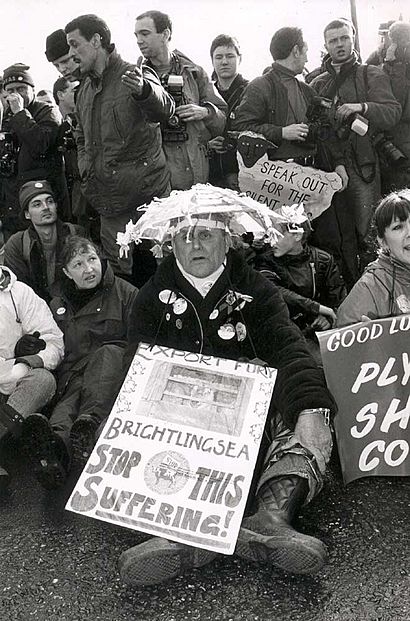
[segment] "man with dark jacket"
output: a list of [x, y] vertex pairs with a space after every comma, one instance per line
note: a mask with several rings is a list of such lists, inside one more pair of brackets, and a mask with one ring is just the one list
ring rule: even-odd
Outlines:
[[213, 77], [216, 89], [226, 102], [228, 107], [226, 115], [227, 119], [224, 134], [211, 139], [208, 143], [208, 147], [211, 151], [210, 160], [210, 182], [214, 185], [238, 190], [238, 165], [236, 153], [235, 142], [230, 139], [226, 132], [232, 131], [232, 124], [235, 117], [235, 110], [239, 104], [245, 89], [249, 82], [238, 71], [241, 55], [238, 42], [233, 37], [223, 34], [216, 37], [211, 44], [210, 53], [214, 70]]
[[136, 17], [135, 32], [138, 45], [149, 66], [153, 68], [160, 77], [162, 82], [173, 95], [177, 106], [170, 124], [163, 124], [163, 146], [170, 171], [172, 189], [188, 189], [194, 184], [208, 182], [209, 168], [207, 154], [207, 141], [223, 132], [226, 119], [225, 115], [226, 107], [225, 101], [216, 93], [212, 83], [203, 68], [192, 61], [178, 50], [171, 51], [170, 47], [172, 32], [172, 23], [168, 15], [159, 11], [148, 11]]
[[[325, 563], [326, 551], [321, 541], [293, 530], [291, 521], [303, 503], [309, 501], [322, 487], [323, 475], [330, 455], [332, 440], [327, 417], [333, 407], [333, 401], [323, 382], [321, 375], [298, 330], [291, 322], [279, 290], [263, 276], [249, 267], [239, 253], [231, 249], [230, 231], [235, 229], [235, 214], [212, 213], [213, 197], [216, 205], [221, 195], [211, 186], [197, 186], [190, 190], [192, 198], [183, 202], [186, 215], [172, 221], [167, 229], [174, 251], [161, 264], [152, 279], [142, 287], [136, 300], [129, 324], [128, 342], [132, 353], [140, 342], [153, 344], [235, 360], [262, 360], [279, 370], [264, 440], [274, 435], [271, 445], [262, 443], [248, 502], [252, 514], [244, 518], [236, 549], [237, 554], [249, 560], [267, 562], [294, 573], [314, 573]], [[120, 560], [120, 569], [123, 580], [134, 585], [153, 584], [173, 577], [190, 567], [198, 567], [211, 561], [217, 554], [155, 537], [124, 552]], [[201, 200], [203, 191], [207, 199], [206, 208]], [[224, 190], [223, 196], [227, 202], [229, 190]], [[156, 210], [157, 202], [150, 209]]]
[[105, 22], [95, 15], [83, 15], [70, 22], [65, 29], [71, 56], [78, 65], [82, 79], [76, 102], [78, 123], [75, 133], [78, 152], [78, 161], [84, 195], [100, 215], [101, 221], [100, 233], [102, 246], [115, 272], [130, 276], [132, 269], [132, 257], [118, 259], [116, 235], [135, 214], [136, 208], [152, 199], [169, 194], [169, 174], [161, 144], [160, 122], [164, 122], [172, 115], [174, 108], [173, 100], [162, 87], [156, 74], [148, 67], [139, 68], [122, 60], [111, 41], [111, 34]]
[[62, 274], [60, 262], [60, 256], [65, 240], [68, 236], [82, 231], [81, 227], [60, 220], [57, 216], [57, 205], [54, 193], [49, 183], [44, 180], [26, 182], [20, 190], [19, 199], [22, 213], [24, 218], [30, 222], [30, 226], [26, 230], [17, 232], [8, 239], [5, 246], [4, 264], [14, 272], [20, 282], [24, 282], [32, 288], [38, 296], [49, 302], [52, 296], [52, 285], [61, 278]]
[[59, 112], [55, 107], [43, 102], [37, 101], [35, 97], [34, 82], [27, 65], [17, 63], [5, 69], [3, 78], [6, 95], [7, 108], [4, 113], [2, 130], [13, 133], [16, 138], [18, 149], [16, 173], [2, 181], [2, 187], [4, 194], [4, 212], [1, 216], [6, 238], [19, 229], [19, 206], [18, 195], [21, 185], [31, 179], [47, 179], [56, 193], [60, 215], [65, 218], [68, 202], [68, 196], [64, 174], [62, 157], [57, 148], [57, 140], [58, 128], [61, 121]]
[[[400, 120], [401, 106], [393, 95], [389, 79], [379, 67], [361, 64], [354, 49], [355, 30], [353, 24], [344, 18], [329, 22], [324, 31], [325, 45], [328, 54], [324, 60], [325, 71], [310, 84], [319, 95], [331, 99], [335, 106], [334, 122], [344, 154], [349, 183], [344, 193], [339, 196], [336, 214], [342, 233], [343, 254], [349, 264], [352, 285], [359, 275], [356, 254], [361, 255], [362, 268], [368, 260], [369, 247], [366, 240], [375, 205], [381, 196], [379, 158], [373, 139], [377, 134], [393, 127]], [[320, 232], [318, 227], [329, 218], [330, 212], [316, 222], [316, 235], [327, 236], [329, 229], [325, 225]], [[362, 129], [361, 135], [350, 129], [357, 114], [365, 119], [360, 121]]]

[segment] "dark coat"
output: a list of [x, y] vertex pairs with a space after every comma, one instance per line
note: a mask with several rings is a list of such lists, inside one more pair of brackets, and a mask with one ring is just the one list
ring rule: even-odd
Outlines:
[[108, 263], [102, 280], [102, 286], [98, 287], [95, 292], [84, 305], [78, 308], [75, 302], [75, 294], [72, 282], [67, 279], [63, 281], [59, 294], [52, 299], [50, 305], [55, 321], [64, 334], [65, 352], [65, 357], [58, 370], [58, 389], [62, 391], [73, 375], [80, 372], [86, 366], [90, 354], [94, 353], [101, 345], [110, 344], [125, 346], [131, 311], [138, 291], [135, 287], [115, 275]]
[[155, 72], [144, 66], [143, 73], [145, 83], [142, 98], [136, 98], [122, 82], [121, 77], [127, 70], [134, 70], [135, 66], [122, 60], [118, 53], [114, 51], [110, 54], [107, 66], [99, 80], [88, 75], [81, 83], [76, 100], [78, 123], [75, 134], [78, 151], [78, 164], [82, 182], [83, 193], [98, 213], [107, 217], [132, 211], [139, 205], [151, 201], [154, 196], [162, 196], [168, 190], [169, 174], [161, 144], [160, 122], [165, 122], [173, 112], [174, 106], [173, 101], [163, 88]]
[[[240, 131], [252, 131], [262, 135], [280, 148], [271, 155], [276, 159], [287, 159], [293, 157], [305, 157], [317, 153], [317, 166], [328, 171], [333, 170], [336, 165], [343, 164], [343, 155], [339, 148], [338, 141], [332, 129], [328, 127], [317, 145], [291, 142], [282, 139], [282, 128], [288, 125], [288, 115], [291, 108], [287, 90], [281, 81], [280, 69], [274, 63], [271, 69], [263, 75], [252, 80], [247, 87], [240, 103], [235, 112], [235, 119], [233, 123], [233, 129]], [[298, 80], [298, 86], [308, 108], [316, 94], [311, 86]], [[305, 118], [299, 122], [306, 122]]]
[[[50, 292], [50, 288], [48, 284], [46, 259], [43, 252], [43, 248], [39, 237], [34, 227], [31, 224], [26, 231], [18, 231], [9, 238], [5, 246], [4, 264], [12, 270], [16, 275], [19, 281], [23, 282], [30, 286], [40, 297], [49, 302], [52, 296]], [[62, 248], [66, 237], [75, 234], [80, 235], [84, 233], [82, 227], [62, 222], [58, 220], [56, 225], [57, 229], [56, 258], [56, 266], [55, 281], [60, 280], [63, 275], [59, 259]]]
[[[305, 408], [322, 407], [333, 407], [333, 401], [324, 384], [317, 366], [309, 354], [298, 329], [291, 322], [285, 305], [277, 287], [247, 265], [243, 258], [235, 251], [229, 251], [227, 267], [204, 299], [181, 274], [172, 255], [164, 260], [153, 277], [143, 286], [138, 295], [132, 313], [128, 338], [134, 349], [139, 342], [153, 343], [182, 350], [201, 353], [234, 360], [259, 358], [279, 370], [275, 393], [276, 402], [287, 424], [293, 428], [300, 412]], [[181, 312], [175, 313], [173, 303], [166, 304], [172, 291], [179, 300], [179, 304], [186, 308]], [[235, 330], [233, 338], [221, 338], [221, 328], [229, 323]]]
[[308, 244], [300, 254], [275, 257], [271, 246], [264, 246], [261, 250], [256, 249], [250, 262], [253, 267], [278, 286], [287, 305], [292, 319], [297, 319], [298, 327], [304, 327], [314, 319], [319, 313], [320, 303], [336, 310], [342, 302], [346, 295], [344, 283], [336, 263], [331, 254]]
[[323, 60], [326, 71], [312, 81], [311, 86], [319, 95], [332, 99], [337, 98], [340, 103], [366, 103], [368, 107], [365, 116], [369, 122], [369, 128], [364, 137], [350, 131], [344, 141], [343, 151], [350, 146], [355, 156], [356, 163], [360, 166], [375, 164], [377, 157], [371, 140], [372, 135], [380, 131], [387, 130], [395, 126], [401, 118], [401, 107], [393, 94], [389, 78], [379, 67], [371, 65], [362, 65], [355, 56], [341, 67], [340, 73], [336, 74], [329, 55]]

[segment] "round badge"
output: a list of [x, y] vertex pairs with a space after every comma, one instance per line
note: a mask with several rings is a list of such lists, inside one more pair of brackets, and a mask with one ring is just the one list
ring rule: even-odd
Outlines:
[[235, 330], [232, 324], [225, 324], [220, 327], [218, 331], [218, 335], [224, 340], [228, 340], [232, 339], [235, 335]]
[[186, 300], [182, 298], [178, 298], [173, 304], [173, 310], [175, 314], [179, 315], [183, 314], [186, 310], [187, 308], [187, 304]]
[[247, 334], [246, 327], [243, 323], [239, 322], [236, 325], [236, 331], [237, 337], [239, 342], [245, 340]]
[[170, 313], [166, 313], [165, 317], [166, 321], [169, 321], [170, 319]]
[[64, 314], [66, 312], [66, 308], [62, 307], [59, 307], [56, 311], [57, 314], [60, 315]]
[[164, 289], [159, 293], [159, 297], [160, 301], [166, 304], [170, 304], [174, 303], [177, 299], [177, 298], [176, 294], [172, 291], [168, 289]]
[[219, 313], [220, 312], [216, 309], [214, 309], [209, 316], [209, 319], [212, 320], [216, 319], [218, 317]]
[[177, 319], [176, 321], [176, 325], [177, 329], [182, 329], [182, 324], [183, 326], [181, 319]]
[[236, 300], [236, 297], [234, 293], [233, 292], [229, 292], [226, 297], [226, 302], [228, 305], [233, 306]]

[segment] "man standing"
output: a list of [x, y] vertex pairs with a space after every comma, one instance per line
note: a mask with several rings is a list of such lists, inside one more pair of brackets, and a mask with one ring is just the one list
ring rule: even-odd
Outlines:
[[[389, 79], [379, 67], [361, 64], [354, 49], [355, 30], [353, 24], [344, 18], [329, 22], [324, 31], [325, 47], [328, 53], [324, 60], [325, 71], [310, 84], [319, 95], [333, 100], [336, 109], [335, 116], [335, 128], [339, 132], [340, 140], [345, 156], [345, 162], [349, 183], [337, 206], [337, 216], [342, 227], [349, 228], [349, 222], [354, 222], [359, 254], [362, 258], [362, 263], [366, 263], [366, 256], [368, 249], [366, 242], [374, 207], [381, 195], [379, 157], [372, 139], [376, 134], [394, 127], [400, 119], [401, 111], [400, 105], [393, 95]], [[354, 279], [358, 277], [352, 234], [348, 232], [342, 239], [342, 243], [349, 243], [350, 248], [343, 253], [350, 257], [350, 266]], [[362, 136], [350, 129], [357, 113], [364, 118], [364, 131], [367, 123], [369, 130]]]
[[35, 100], [34, 82], [27, 65], [17, 63], [5, 69], [3, 78], [7, 109], [4, 114], [2, 130], [14, 134], [18, 146], [17, 165], [16, 173], [9, 177], [2, 180], [2, 185], [4, 196], [5, 212], [2, 219], [6, 239], [19, 228], [19, 206], [18, 195], [21, 185], [28, 180], [42, 178], [49, 181], [57, 194], [60, 212], [63, 216], [67, 207], [68, 198], [61, 154], [57, 148], [57, 136], [60, 123], [60, 114], [56, 108], [46, 103]]
[[150, 201], [154, 196], [166, 196], [169, 192], [169, 174], [161, 144], [160, 122], [165, 122], [174, 112], [173, 100], [162, 87], [156, 74], [148, 67], [139, 68], [122, 60], [111, 41], [111, 34], [106, 23], [95, 15], [82, 15], [70, 22], [65, 29], [71, 56], [78, 65], [82, 80], [78, 93], [76, 104], [78, 123], [75, 133], [78, 152], [78, 161], [83, 193], [101, 217], [100, 233], [102, 246], [116, 273], [130, 276], [132, 271], [132, 257], [118, 259], [116, 235], [135, 214], [136, 207]]
[[80, 227], [61, 221], [57, 218], [57, 206], [54, 193], [49, 183], [44, 180], [26, 182], [22, 187], [19, 196], [23, 217], [30, 222], [30, 226], [24, 231], [19, 231], [12, 235], [6, 243], [4, 261], [5, 265], [11, 269], [20, 281], [30, 286], [38, 296], [49, 302], [52, 296], [50, 287], [63, 275], [59, 266], [59, 258], [66, 236], [81, 233]]
[[209, 171], [207, 155], [207, 140], [222, 134], [225, 124], [226, 103], [217, 94], [205, 71], [177, 50], [171, 51], [170, 44], [172, 33], [172, 23], [169, 16], [159, 11], [148, 11], [136, 17], [135, 34], [138, 45], [148, 65], [154, 69], [167, 89], [174, 97], [176, 104], [175, 116], [171, 118], [170, 123], [163, 126], [163, 145], [171, 175], [171, 189], [189, 189], [194, 183], [207, 183]]
[[59, 73], [67, 80], [71, 82], [76, 82], [79, 78], [78, 64], [73, 59], [70, 55], [66, 35], [63, 29], [59, 29], [50, 34], [46, 39], [46, 49], [45, 54], [48, 61], [52, 63]]

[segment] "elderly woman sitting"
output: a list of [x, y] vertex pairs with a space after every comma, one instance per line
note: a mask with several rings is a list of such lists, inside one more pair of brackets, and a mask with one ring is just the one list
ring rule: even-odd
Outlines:
[[73, 449], [75, 462], [85, 463], [93, 448], [95, 433], [100, 424], [110, 412], [121, 383], [122, 358], [131, 310], [138, 290], [124, 280], [115, 276], [109, 264], [100, 258], [96, 246], [87, 239], [76, 236], [67, 237], [61, 256], [65, 276], [59, 294], [51, 300], [51, 308], [55, 319], [64, 334], [65, 356], [58, 373], [57, 397], [58, 401], [49, 420], [40, 414], [34, 414], [26, 419], [23, 430], [27, 440], [26, 444], [33, 460], [35, 473], [39, 481], [45, 488], [51, 489], [63, 484], [69, 469]]
[[380, 249], [380, 254], [377, 260], [370, 264], [362, 276], [352, 289], [338, 311], [337, 325], [342, 326], [361, 321], [366, 318], [374, 319], [410, 313], [410, 189], [404, 189], [398, 192], [393, 192], [381, 200], [375, 212], [375, 221]]

